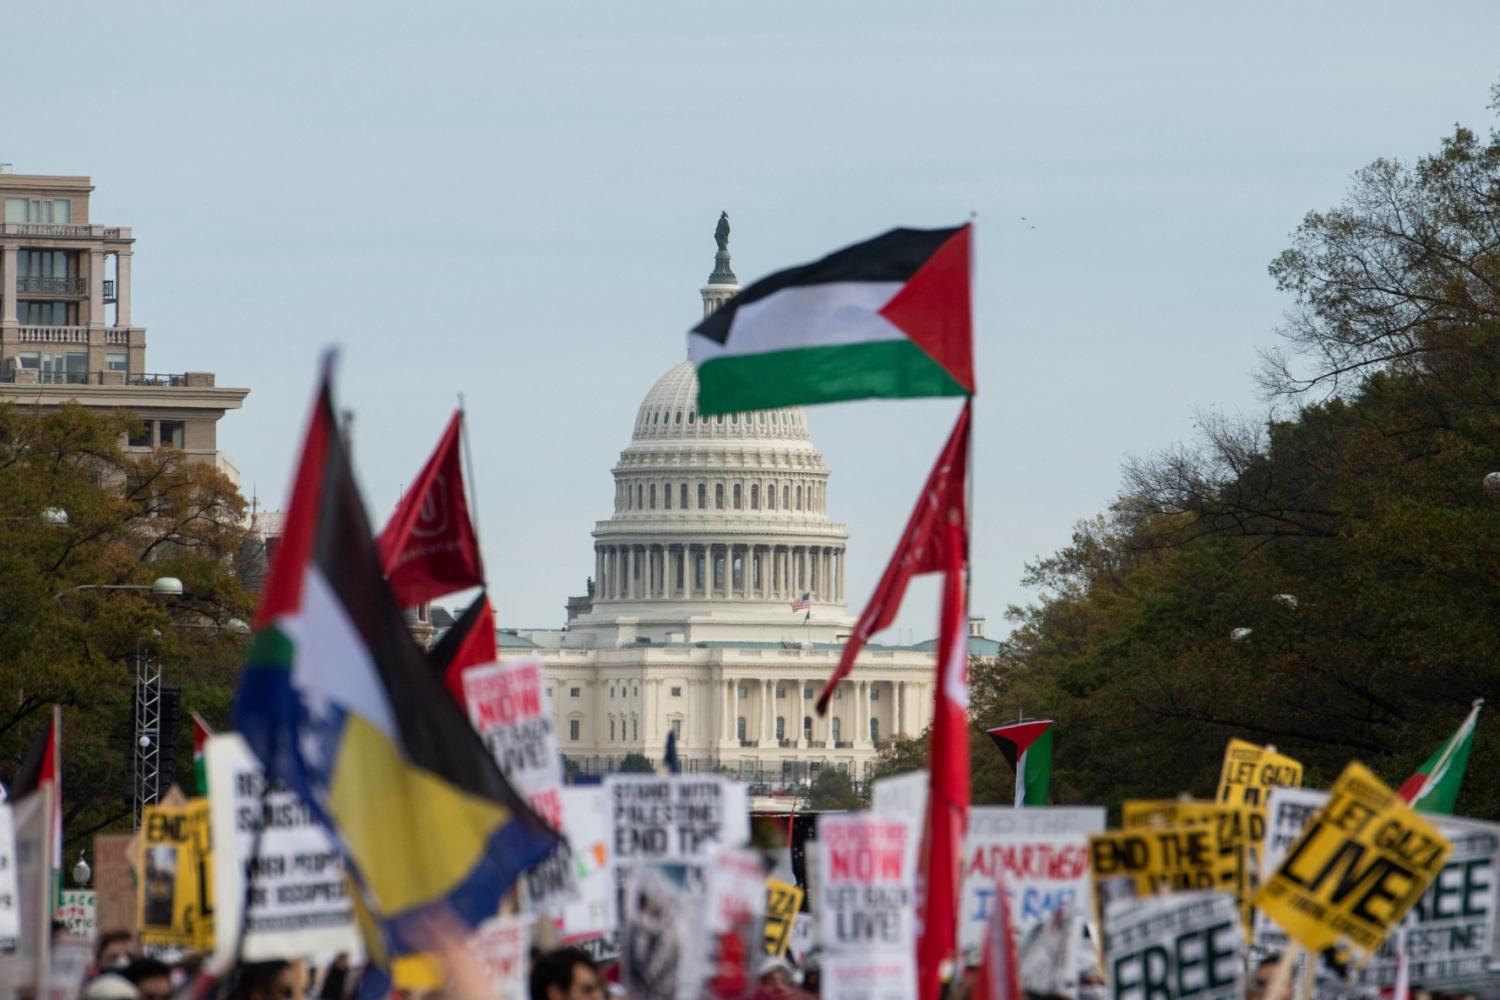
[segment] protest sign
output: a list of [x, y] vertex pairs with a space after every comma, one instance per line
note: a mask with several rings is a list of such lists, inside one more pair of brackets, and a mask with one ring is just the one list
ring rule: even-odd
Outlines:
[[[1490, 956], [1500, 954], [1500, 825], [1455, 817], [1422, 814], [1454, 845], [1440, 872], [1371, 959], [1353, 974], [1357, 983], [1384, 988], [1392, 987], [1396, 981], [1398, 947], [1406, 953], [1412, 983], [1427, 990], [1461, 993], [1477, 991], [1489, 981]], [[1272, 792], [1268, 808], [1270, 820], [1265, 857], [1266, 874], [1278, 867], [1307, 822], [1328, 799], [1326, 791], [1277, 789]], [[1287, 936], [1281, 928], [1262, 916], [1257, 922], [1256, 941], [1264, 949], [1277, 950], [1286, 946]]]
[[0, 941], [18, 938], [21, 932], [20, 923], [20, 904], [16, 868], [16, 844], [14, 818], [11, 806], [7, 803], [0, 803]]
[[94, 890], [66, 889], [59, 892], [59, 903], [54, 915], [54, 919], [64, 924], [69, 935], [90, 942], [96, 933], [96, 894]]
[[997, 878], [1003, 874], [1012, 909], [1012, 925], [1018, 937], [1024, 937], [1036, 923], [1059, 911], [1074, 911], [1085, 917], [1092, 912], [1088, 834], [1104, 832], [1107, 819], [1103, 807], [972, 807], [964, 847], [964, 863], [960, 907], [960, 947], [967, 952], [978, 948], [994, 907]]
[[133, 834], [99, 834], [94, 837], [93, 866], [93, 883], [96, 893], [96, 926], [103, 930], [134, 930], [137, 917], [135, 878], [129, 859], [128, 851]]
[[1275, 747], [1265, 747], [1238, 739], [1230, 739], [1226, 747], [1216, 801], [1222, 805], [1235, 805], [1264, 808], [1271, 789], [1281, 787], [1300, 787], [1303, 773], [1303, 764], [1290, 757], [1276, 752]]
[[621, 982], [628, 996], [663, 1000], [678, 997], [680, 989], [688, 981], [680, 975], [689, 958], [691, 914], [697, 909], [690, 890], [679, 878], [684, 873], [680, 865], [673, 871], [662, 865], [635, 864], [625, 870], [623, 921], [621, 937]]
[[[470, 719], [512, 788], [526, 797], [532, 807], [553, 829], [562, 830], [561, 792], [563, 785], [563, 768], [552, 709], [544, 681], [544, 665], [539, 658], [525, 657], [466, 668], [462, 674], [465, 705]], [[566, 839], [541, 863], [528, 870], [522, 878], [522, 899], [525, 912], [556, 913], [577, 893], [577, 874]]]
[[717, 850], [706, 863], [701, 918], [692, 921], [690, 943], [679, 975], [678, 994], [684, 1000], [697, 1000], [702, 996], [738, 997], [750, 991], [753, 967], [759, 964], [764, 934], [761, 923], [766, 908], [765, 865], [759, 852], [735, 846]]
[[902, 820], [862, 814], [823, 814], [818, 817], [816, 851], [820, 858], [817, 909], [823, 945], [821, 995], [832, 1000], [906, 1000], [915, 995], [915, 873], [918, 835]]
[[783, 958], [791, 944], [794, 926], [804, 899], [804, 891], [795, 884], [772, 878], [765, 881], [765, 909], [764, 954]]
[[149, 949], [179, 949], [210, 950], [214, 943], [214, 908], [209, 803], [206, 798], [195, 798], [183, 806], [150, 805], [144, 809], [142, 823], [144, 869], [139, 894], [139, 925], [142, 943]]
[[612, 833], [611, 813], [602, 788], [598, 786], [570, 786], [561, 791], [562, 829], [572, 847], [572, 858], [577, 874], [577, 896], [563, 905], [559, 926], [562, 941], [568, 945], [601, 940], [604, 946], [593, 950], [596, 958], [615, 954], [617, 890], [611, 851]]
[[[276, 781], [268, 788], [260, 764], [238, 733], [225, 733], [210, 738], [204, 751], [215, 839], [214, 878], [217, 913], [217, 958], [233, 960], [238, 946], [246, 960], [256, 961], [307, 955], [330, 956], [343, 951], [358, 955], [362, 949], [346, 887], [341, 856], [324, 827], [295, 793]], [[250, 881], [244, 940], [239, 942], [241, 916], [245, 909], [247, 875]]]
[[930, 773], [924, 769], [877, 779], [871, 782], [871, 814], [899, 818], [919, 818], [925, 815]]
[[508, 916], [494, 917], [482, 923], [468, 939], [467, 946], [484, 970], [492, 995], [498, 1000], [509, 1000], [529, 995], [527, 980], [533, 919], [530, 915]]
[[34, 792], [16, 801], [14, 805], [15, 863], [20, 932], [8, 977], [15, 984], [23, 984], [27, 992], [43, 992], [49, 974], [51, 933], [50, 918], [54, 875], [50, 862], [53, 838], [51, 797], [54, 793], [54, 784], [46, 781]]
[[1233, 894], [1238, 902], [1245, 927], [1250, 928], [1253, 895], [1258, 883], [1253, 846], [1259, 844], [1265, 837], [1265, 817], [1261, 808], [1180, 799], [1176, 800], [1126, 800], [1122, 807], [1122, 824], [1123, 829], [1164, 828], [1179, 826], [1212, 826], [1216, 829], [1217, 859], [1215, 870], [1215, 887]]
[[810, 912], [802, 912], [797, 914], [792, 926], [789, 945], [785, 956], [802, 967], [806, 966], [809, 956], [818, 946], [821, 937], [815, 915]]
[[93, 957], [90, 940], [62, 935], [53, 942], [43, 996], [43, 1000], [75, 1000], [79, 994]]
[[611, 811], [613, 862], [624, 867], [640, 862], [701, 863], [719, 846], [740, 846], [750, 837], [746, 787], [721, 776], [618, 774], [607, 776], [602, 785]]
[[1192, 891], [1138, 899], [1116, 899], [1106, 905], [1104, 920], [1105, 964], [1113, 1000], [1238, 1000], [1245, 995], [1244, 939], [1238, 903], [1231, 894], [1213, 891]]
[[1090, 836], [1091, 862], [1096, 914], [1100, 914], [1109, 901], [1118, 898], [1144, 897], [1163, 892], [1213, 889], [1218, 883], [1221, 864], [1216, 827], [1209, 825], [1113, 831]]
[[1312, 818], [1257, 894], [1256, 904], [1311, 953], [1346, 942], [1358, 953], [1374, 953], [1391, 929], [1417, 901], [1442, 868], [1452, 846], [1431, 823], [1424, 819], [1357, 761], [1348, 765], [1330, 792], [1328, 801]]

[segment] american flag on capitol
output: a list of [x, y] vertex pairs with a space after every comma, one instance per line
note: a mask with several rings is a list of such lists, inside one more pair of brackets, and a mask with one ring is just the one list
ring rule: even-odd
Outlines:
[[794, 612], [807, 610], [810, 606], [810, 591], [807, 591], [800, 597], [795, 600], [791, 603], [791, 610]]

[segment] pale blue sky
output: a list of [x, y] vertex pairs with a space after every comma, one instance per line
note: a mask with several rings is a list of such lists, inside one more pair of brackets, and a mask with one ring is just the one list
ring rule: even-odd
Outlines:
[[[712, 259], [716, 213], [732, 214], [734, 265], [743, 282], [898, 225], [948, 226], [977, 211], [978, 378], [973, 608], [998, 636], [1003, 606], [1024, 599], [1022, 563], [1066, 543], [1071, 524], [1104, 508], [1118, 487], [1121, 460], [1189, 438], [1195, 409], [1258, 410], [1249, 374], [1286, 306], [1264, 271], [1305, 211], [1335, 205], [1354, 170], [1379, 155], [1409, 158], [1433, 149], [1455, 120], [1488, 129], [1488, 88], [1500, 74], [1500, 6], [1477, 3], [803, 3], [78, 3], [8, 7], [0, 154], [18, 172], [92, 175], [95, 221], [136, 226], [134, 318], [147, 327], [154, 371], [206, 370], [253, 393], [221, 426], [221, 441], [264, 502], [282, 504], [320, 348], [342, 345], [341, 404], [356, 411], [359, 470], [377, 523], [424, 459], [460, 390], [469, 398], [486, 556], [503, 623], [554, 626], [593, 566], [589, 530], [611, 507], [610, 467], [627, 440], [639, 398], [680, 357]], [[810, 411], [815, 438], [833, 471], [830, 507], [850, 528], [849, 595], [856, 614], [885, 560], [957, 405], [944, 401], [839, 404]], [[899, 622], [901, 638], [933, 634], [936, 590], [918, 588]]]

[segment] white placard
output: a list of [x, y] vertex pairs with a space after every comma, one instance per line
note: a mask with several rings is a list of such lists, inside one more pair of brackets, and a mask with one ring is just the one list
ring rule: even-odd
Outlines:
[[916, 907], [915, 876], [918, 836], [906, 821], [867, 814], [822, 814], [818, 818], [816, 849], [819, 859], [817, 915], [823, 945], [821, 995], [830, 1000], [910, 1000], [916, 992], [915, 943]]
[[96, 931], [96, 894], [94, 890], [74, 889], [65, 889], [60, 892], [58, 906], [53, 918], [64, 924], [69, 935], [89, 942], [94, 938]]
[[[215, 954], [219, 959], [232, 960], [240, 943], [240, 919], [246, 896], [246, 875], [254, 868], [242, 957], [250, 961], [307, 956], [329, 957], [344, 951], [357, 963], [363, 951], [347, 893], [341, 856], [323, 826], [294, 792], [275, 783], [267, 795], [260, 763], [237, 733], [211, 736], [205, 750], [214, 849], [213, 860], [216, 899]], [[266, 822], [256, 853], [256, 830], [263, 816]]]
[[15, 827], [13, 809], [8, 803], [0, 803], [0, 940], [19, 938], [21, 932], [19, 891], [17, 881]]
[[508, 1000], [528, 995], [527, 980], [533, 919], [530, 915], [506, 916], [496, 916], [482, 923], [468, 939], [468, 947], [485, 969], [492, 994], [497, 1000]]
[[701, 864], [719, 847], [742, 845], [749, 837], [748, 799], [745, 785], [722, 776], [617, 774], [605, 778], [603, 788], [611, 811], [614, 864], [626, 867], [639, 862], [665, 862]]
[[930, 773], [925, 769], [877, 779], [871, 783], [871, 812], [876, 815], [913, 820], [925, 816]]
[[1246, 994], [1243, 928], [1237, 902], [1232, 894], [1212, 891], [1190, 891], [1139, 898], [1114, 899], [1106, 905], [1104, 917], [1105, 962], [1113, 1000], [1177, 1000], [1186, 996], [1198, 1000], [1239, 1000]]
[[562, 806], [563, 830], [572, 847], [572, 856], [578, 871], [578, 895], [562, 907], [560, 932], [564, 944], [576, 944], [603, 938], [604, 946], [600, 954], [613, 954], [615, 950], [617, 895], [612, 853], [612, 819], [603, 788], [599, 786], [570, 786], [562, 789], [560, 800]]

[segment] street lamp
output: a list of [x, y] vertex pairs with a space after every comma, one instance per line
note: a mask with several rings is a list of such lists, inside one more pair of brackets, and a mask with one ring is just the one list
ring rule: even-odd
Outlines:
[[90, 865], [88, 864], [82, 851], [80, 851], [80, 856], [78, 861], [72, 869], [72, 876], [75, 884], [86, 887], [91, 877], [92, 871]]
[[1490, 472], [1484, 476], [1482, 483], [1484, 490], [1492, 496], [1500, 496], [1500, 472]]
[[175, 577], [158, 577], [150, 584], [104, 584], [80, 585], [61, 591], [54, 595], [54, 599], [60, 599], [70, 593], [95, 590], [112, 591], [122, 590], [131, 591], [149, 591], [155, 598], [171, 598], [183, 596], [184, 590], [182, 581]]

